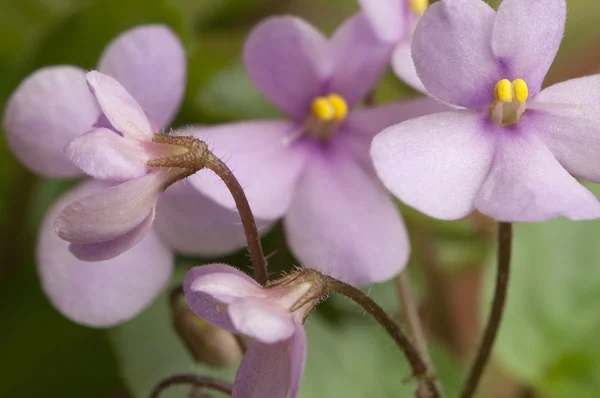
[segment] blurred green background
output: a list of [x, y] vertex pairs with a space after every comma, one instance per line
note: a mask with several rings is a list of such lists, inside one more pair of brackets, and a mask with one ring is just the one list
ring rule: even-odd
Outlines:
[[[153, 306], [136, 319], [111, 330], [94, 330], [78, 326], [61, 317], [50, 305], [39, 288], [33, 254], [37, 227], [50, 203], [73, 182], [43, 180], [23, 170], [0, 139], [0, 397], [144, 397], [159, 379], [172, 373], [198, 371], [211, 374], [216, 371], [197, 367], [172, 331], [165, 296], [158, 298]], [[36, 69], [50, 64], [73, 64], [93, 69], [105, 44], [117, 34], [140, 23], [166, 23], [178, 32], [188, 51], [188, 85], [185, 102], [174, 127], [194, 123], [209, 123], [277, 115], [276, 111], [263, 101], [246, 78], [240, 59], [244, 38], [254, 23], [271, 14], [299, 14], [329, 33], [346, 17], [359, 9], [353, 0], [0, 0], [0, 111], [20, 80]], [[571, 398], [600, 397], [600, 221], [581, 223], [559, 220], [548, 223], [516, 227], [513, 277], [506, 317], [481, 396]], [[413, 242], [413, 257], [409, 267], [438, 368], [438, 375], [452, 397], [456, 395], [478, 338], [493, 275], [493, 223], [477, 214], [459, 222], [437, 222], [403, 207]], [[391, 341], [368, 317], [343, 300], [336, 298], [325, 303], [307, 324], [311, 348], [301, 397], [412, 397], [410, 383], [403, 382], [410, 372]], [[566, 37], [547, 81], [554, 82], [600, 71], [599, 38], [600, 2], [596, 0], [567, 0], [569, 11]], [[281, 228], [276, 228], [264, 240], [267, 253], [275, 253], [270, 262], [283, 269], [294, 263], [281, 235]], [[389, 73], [377, 89], [379, 101], [397, 100], [415, 95]], [[370, 288], [371, 295], [392, 313], [399, 311], [394, 282]], [[179, 258], [174, 284], [180, 281], [187, 268], [210, 260]], [[225, 260], [238, 266], [245, 266], [247, 258], [241, 252]], [[186, 389], [178, 389], [164, 396], [186, 396]], [[216, 373], [231, 380], [236, 369]], [[600, 188], [591, 187], [600, 198]]]

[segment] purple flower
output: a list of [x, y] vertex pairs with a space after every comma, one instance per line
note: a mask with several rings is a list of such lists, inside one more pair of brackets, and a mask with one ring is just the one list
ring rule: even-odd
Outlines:
[[[387, 65], [387, 49], [374, 36], [363, 15], [359, 15], [345, 22], [329, 41], [305, 21], [291, 17], [270, 18], [254, 29], [246, 43], [244, 57], [248, 74], [263, 95], [288, 116], [289, 120], [267, 120], [243, 122], [201, 129], [195, 132], [195, 136], [206, 141], [213, 152], [225, 160], [244, 187], [253, 211], [257, 217], [271, 220], [283, 217], [288, 243], [295, 254], [305, 266], [318, 269], [354, 284], [364, 284], [388, 279], [402, 270], [409, 256], [408, 238], [401, 218], [393, 202], [377, 179], [368, 156], [369, 145], [373, 136], [383, 128], [406, 119], [446, 108], [427, 99], [406, 103], [352, 111], [356, 103], [372, 89]], [[231, 198], [224, 186], [209, 175], [198, 174], [188, 179], [196, 188], [224, 206], [234, 207]]]
[[324, 293], [324, 287], [315, 279], [298, 277], [291, 275], [275, 282], [275, 286], [264, 288], [245, 274], [232, 267], [222, 264], [194, 267], [186, 276], [184, 282], [185, 295], [189, 306], [196, 314], [211, 323], [230, 332], [247, 335], [254, 338], [245, 355], [234, 382], [233, 398], [275, 398], [286, 397], [295, 398], [298, 394], [307, 352], [307, 338], [303, 323], [305, 319]]
[[414, 35], [412, 51], [417, 71], [427, 90], [441, 100], [467, 109], [436, 114], [401, 123], [385, 130], [374, 139], [371, 154], [378, 174], [388, 189], [406, 203], [431, 216], [444, 219], [455, 219], [465, 216], [476, 209], [500, 221], [513, 222], [534, 222], [564, 216], [574, 219], [594, 219], [600, 217], [600, 205], [595, 197], [569, 174], [600, 183], [600, 75], [570, 80], [540, 91], [544, 77], [554, 58], [563, 35], [566, 7], [565, 0], [505, 0], [496, 12], [481, 0], [443, 0], [431, 6], [419, 22]]

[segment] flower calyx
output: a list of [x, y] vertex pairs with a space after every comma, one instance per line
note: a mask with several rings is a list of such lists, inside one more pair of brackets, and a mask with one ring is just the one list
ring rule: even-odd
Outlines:
[[301, 270], [291, 273], [273, 281], [269, 281], [266, 287], [270, 290], [277, 292], [280, 297], [279, 300], [290, 312], [299, 314], [303, 322], [308, 315], [320, 302], [328, 296], [326, 278], [316, 270], [308, 269], [301, 269]]

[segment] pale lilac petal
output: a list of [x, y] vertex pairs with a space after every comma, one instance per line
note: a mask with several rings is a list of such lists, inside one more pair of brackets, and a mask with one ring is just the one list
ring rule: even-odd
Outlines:
[[380, 39], [384, 41], [392, 43], [400, 39], [403, 33], [408, 28], [404, 25], [406, 20], [405, 14], [406, 10], [402, 3], [407, 0], [358, 0], [358, 2]]
[[[388, 128], [374, 138], [371, 149], [371, 156], [380, 179], [391, 192], [405, 203], [430, 216], [442, 219], [459, 219], [471, 213], [474, 208], [474, 200], [488, 172], [492, 161], [495, 142], [492, 137], [507, 132], [485, 131], [489, 123], [484, 116], [468, 111], [456, 111], [439, 113], [407, 121]], [[489, 129], [494, 129], [492, 124]]]
[[126, 136], [142, 141], [150, 141], [153, 134], [153, 129], [151, 123], [141, 107], [137, 102], [125, 89], [119, 82], [109, 76], [103, 74], [96, 71], [91, 71], [86, 74], [86, 78], [91, 91], [111, 125]]
[[99, 71], [116, 79], [137, 101], [159, 129], [167, 127], [172, 120], [180, 106], [184, 94], [186, 79], [186, 58], [184, 49], [179, 39], [173, 31], [164, 25], [145, 25], [128, 30], [117, 37], [106, 47], [100, 59], [98, 66]]
[[411, 41], [403, 41], [397, 45], [393, 51], [391, 61], [392, 68], [397, 77], [405, 83], [412, 87], [414, 89], [422, 93], [427, 93], [427, 92], [417, 73], [412, 57], [411, 50]]
[[293, 340], [289, 339], [284, 341], [273, 344], [266, 344], [259, 341], [255, 341], [249, 346], [236, 375], [233, 388], [232, 398], [282, 398], [287, 396], [290, 387], [291, 363], [291, 346]]
[[292, 316], [292, 313], [284, 308], [275, 301], [253, 297], [243, 297], [232, 302], [228, 307], [228, 311], [233, 324], [240, 333], [247, 335], [265, 343], [272, 344], [287, 339], [292, 336], [295, 330], [295, 323]]
[[487, 108], [493, 100], [495, 84], [504, 77], [492, 52], [491, 43], [495, 11], [483, 1], [473, 0], [443, 0], [430, 6], [418, 23], [413, 35], [412, 54], [418, 75], [429, 93], [435, 97], [448, 103], [469, 108]]
[[69, 250], [77, 259], [84, 261], [104, 261], [115, 257], [129, 250], [143, 240], [143, 239], [151, 229], [155, 214], [154, 208], [149, 215], [135, 228], [129, 232], [119, 237], [109, 241], [97, 243], [85, 244], [71, 243]]
[[63, 239], [75, 243], [95, 243], [107, 241], [120, 237], [140, 225], [152, 211], [161, 189], [165, 183], [167, 172], [162, 170], [137, 179], [129, 181], [110, 188], [103, 192], [82, 198], [64, 208], [56, 219], [55, 225], [57, 234]]
[[[525, 115], [527, 121], [532, 124], [539, 133], [539, 137], [543, 140], [555, 157], [571, 174], [600, 184], [600, 74], [560, 83], [545, 89], [535, 97], [536, 106], [546, 103], [549, 109], [537, 110], [528, 110]], [[577, 107], [557, 106], [552, 104], [571, 104]]]
[[306, 360], [308, 347], [307, 335], [303, 325], [299, 324], [296, 324], [296, 329], [291, 342], [292, 347], [291, 352], [291, 375], [289, 398], [296, 398], [299, 392], [301, 383]]
[[403, 269], [409, 256], [409, 247], [407, 235], [403, 222], [391, 198], [377, 180], [374, 174], [369, 173], [342, 151], [316, 156], [312, 159], [298, 187], [294, 201], [284, 221], [287, 239], [292, 250], [303, 266], [319, 270], [351, 284], [360, 285], [388, 280]]
[[527, 84], [530, 96], [535, 95], [541, 88], [544, 78], [556, 55], [563, 36], [566, 17], [566, 0], [503, 0], [498, 9], [493, 28], [492, 48], [495, 55], [506, 67], [508, 74], [504, 77], [513, 80], [521, 77]]
[[259, 91], [274, 105], [291, 117], [298, 120], [303, 119], [309, 111], [310, 104], [314, 97], [322, 94], [324, 80], [330, 71], [329, 57], [327, 53], [327, 41], [317, 30], [302, 19], [290, 16], [269, 18], [253, 29], [246, 42], [244, 50], [244, 60], [247, 72]]
[[[243, 187], [255, 217], [271, 220], [281, 217], [288, 209], [294, 194], [297, 181], [303, 169], [308, 157], [307, 147], [298, 142], [288, 145], [284, 145], [284, 139], [294, 134], [294, 125], [283, 121], [251, 121], [194, 129], [192, 135], [206, 142], [213, 153], [225, 162]], [[231, 194], [222, 181], [210, 171], [201, 171], [187, 180], [201, 192], [228, 209], [234, 209], [235, 205]]]
[[6, 105], [3, 122], [3, 127], [9, 146], [13, 152], [24, 165], [36, 173], [48, 177], [58, 178], [79, 176], [82, 172], [64, 156], [63, 149], [68, 142], [91, 129], [101, 111], [87, 87], [85, 79], [85, 72], [79, 68], [68, 66], [55, 66], [38, 70], [24, 80], [11, 96]]
[[96, 128], [69, 142], [65, 149], [66, 157], [88, 175], [98, 179], [122, 181], [141, 177], [145, 175], [147, 171], [146, 162], [150, 159], [147, 152], [138, 141], [105, 128]]
[[600, 204], [591, 192], [586, 189], [561, 166], [541, 140], [527, 130], [525, 123], [521, 123], [520, 128], [513, 135], [511, 131], [506, 131], [497, 145], [491, 169], [475, 201], [476, 208], [481, 212], [499, 221], [510, 222], [536, 222], [549, 220], [560, 216], [564, 216], [574, 220], [584, 220], [600, 218]]
[[328, 91], [342, 96], [351, 107], [376, 87], [377, 83], [387, 68], [393, 45], [381, 42], [376, 36], [365, 15], [361, 13], [346, 20], [334, 34], [329, 42], [329, 50], [330, 56], [333, 61], [333, 70], [331, 80], [328, 86]]
[[230, 304], [241, 298], [247, 299], [248, 297], [263, 296], [262, 288], [259, 284], [247, 275], [240, 271], [236, 272], [231, 271], [223, 272], [216, 272], [200, 276], [196, 277], [189, 287], [190, 291], [196, 293], [202, 293], [207, 294], [219, 301], [226, 304]]
[[119, 256], [106, 261], [87, 263], [76, 259], [69, 251], [69, 243], [59, 238], [54, 232], [54, 220], [64, 206], [82, 197], [105, 190], [106, 185], [96, 182], [87, 182], [66, 194], [55, 203], [46, 215], [39, 232], [37, 246], [37, 265], [43, 289], [55, 307], [66, 317], [78, 323], [95, 327], [109, 327], [131, 319], [149, 305], [168, 282], [174, 265], [174, 257], [168, 248], [160, 241], [152, 229], [139, 244]]

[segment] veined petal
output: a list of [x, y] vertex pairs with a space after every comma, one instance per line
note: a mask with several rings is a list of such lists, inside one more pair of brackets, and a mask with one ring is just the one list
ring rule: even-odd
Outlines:
[[120, 83], [111, 77], [96, 71], [91, 71], [86, 74], [86, 78], [91, 91], [96, 98], [104, 114], [110, 123], [122, 134], [134, 139], [141, 141], [150, 141], [153, 134], [152, 126], [143, 110], [137, 102], [123, 87]]
[[556, 55], [563, 36], [566, 17], [566, 0], [503, 0], [498, 9], [494, 23], [492, 43], [493, 52], [507, 67], [508, 74], [503, 77], [512, 80], [520, 78], [527, 83], [530, 97], [534, 95], [541, 89], [544, 78]]
[[285, 340], [292, 336], [295, 330], [295, 323], [291, 313], [275, 301], [248, 296], [234, 301], [228, 306], [228, 311], [233, 324], [238, 331], [265, 343], [271, 344]]
[[100, 59], [98, 66], [99, 71], [116, 79], [131, 94], [160, 129], [167, 127], [178, 110], [184, 94], [186, 78], [186, 58], [184, 49], [179, 39], [171, 29], [163, 25], [144, 25], [126, 31], [113, 40], [105, 49]]
[[411, 53], [411, 41], [401, 41], [394, 49], [392, 53], [391, 62], [392, 68], [397, 77], [405, 83], [412, 87], [414, 89], [422, 93], [427, 93], [427, 92], [417, 73]]
[[483, 1], [473, 0], [442, 0], [430, 6], [418, 23], [413, 35], [412, 54], [418, 75], [428, 92], [435, 97], [445, 102], [468, 108], [486, 108], [493, 102], [495, 85], [502, 77], [500, 67], [492, 51], [491, 44], [495, 13], [493, 9]]
[[158, 238], [151, 229], [140, 243], [119, 256], [106, 261], [88, 263], [77, 259], [69, 251], [69, 243], [59, 238], [54, 231], [54, 220], [64, 206], [80, 198], [106, 189], [106, 184], [95, 182], [85, 182], [59, 199], [48, 212], [39, 231], [36, 254], [38, 270], [43, 289], [54, 306], [66, 317], [80, 324], [95, 327], [110, 327], [132, 318], [149, 305], [168, 282], [174, 265], [174, 257], [171, 252]]
[[322, 94], [323, 84], [331, 69], [327, 52], [327, 40], [312, 26], [300, 18], [287, 16], [269, 18], [253, 29], [246, 42], [244, 50], [244, 60], [247, 72], [259, 91], [272, 103], [292, 118], [298, 120], [304, 119], [310, 110], [310, 104], [314, 97]]
[[600, 218], [600, 204], [593, 194], [586, 189], [561, 166], [541, 140], [529, 131], [523, 121], [517, 134], [510, 134], [507, 130], [497, 145], [492, 166], [475, 201], [476, 208], [483, 213], [503, 222], [536, 222], [549, 220], [560, 216], [564, 216], [574, 220], [586, 220]]
[[296, 329], [291, 342], [292, 347], [291, 350], [291, 375], [290, 390], [289, 394], [290, 398], [296, 398], [299, 392], [306, 360], [308, 347], [307, 335], [303, 325], [299, 324], [296, 324]]
[[54, 66], [38, 70], [25, 79], [18, 87], [7, 102], [3, 122], [3, 126], [9, 146], [13, 152], [24, 165], [36, 173], [48, 177], [58, 178], [79, 176], [82, 172], [66, 158], [63, 152], [65, 145], [71, 140], [91, 129], [100, 114], [100, 109], [86, 86], [85, 73], [82, 69], [70, 66]]
[[391, 192], [405, 203], [430, 216], [442, 219], [459, 219], [471, 213], [474, 208], [474, 200], [489, 170], [492, 161], [495, 142], [493, 138], [494, 134], [488, 134], [486, 128], [492, 128], [484, 116], [465, 110], [439, 113], [410, 120], [388, 128], [374, 138], [371, 149], [371, 156], [380, 179]]
[[146, 174], [148, 169], [146, 163], [149, 159], [148, 153], [142, 147], [138, 141], [105, 128], [96, 128], [70, 142], [65, 148], [66, 157], [88, 175], [97, 179], [121, 181], [142, 177]]
[[400, 39], [406, 28], [404, 25], [406, 19], [405, 14], [405, 9], [402, 3], [406, 0], [357, 0], [366, 16], [369, 20], [375, 31], [380, 39], [386, 42], [391, 43], [395, 42]]

